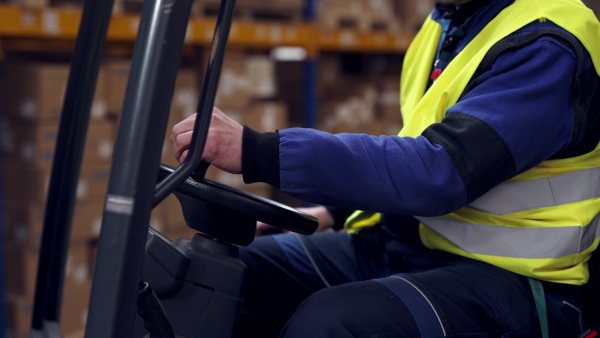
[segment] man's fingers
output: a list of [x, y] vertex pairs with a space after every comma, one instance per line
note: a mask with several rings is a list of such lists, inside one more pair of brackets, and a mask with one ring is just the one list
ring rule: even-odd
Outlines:
[[173, 134], [172, 139], [175, 155], [175, 157], [180, 163], [184, 160], [181, 158], [184, 151], [187, 153], [191, 142], [193, 131], [189, 131], [179, 134]]
[[188, 154], [188, 150], [184, 150], [186, 151], [183, 151], [180, 157], [178, 158], [177, 159], [179, 163], [182, 163], [184, 161]]
[[196, 115], [197, 114], [193, 114], [175, 125], [174, 125], [172, 129], [171, 140], [174, 144], [174, 138], [181, 134], [193, 131], [195, 123]]

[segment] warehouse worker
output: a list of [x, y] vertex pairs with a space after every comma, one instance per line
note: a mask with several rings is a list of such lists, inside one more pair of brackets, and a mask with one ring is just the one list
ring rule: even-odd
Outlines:
[[[600, 181], [600, 23], [579, 0], [440, 0], [406, 53], [401, 78], [401, 103], [404, 125], [398, 136], [372, 136], [361, 134], [330, 134], [310, 129], [294, 128], [262, 134], [237, 124], [215, 108], [203, 159], [228, 172], [242, 174], [246, 182], [267, 182], [291, 195], [312, 203], [356, 210], [346, 221], [347, 232], [318, 233], [312, 236], [285, 234], [259, 237], [240, 254], [250, 270], [240, 334], [263, 337], [461, 337], [575, 337], [583, 331], [580, 321], [583, 285], [589, 280], [587, 261], [599, 243]], [[172, 138], [178, 160], [185, 159], [195, 116], [174, 126]]]

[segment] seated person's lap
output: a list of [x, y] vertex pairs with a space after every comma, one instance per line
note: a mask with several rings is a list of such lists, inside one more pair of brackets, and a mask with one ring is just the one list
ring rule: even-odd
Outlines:
[[[489, 265], [449, 254], [382, 238], [379, 231], [375, 229], [356, 235], [349, 235], [345, 233], [321, 233], [310, 236], [288, 234], [260, 237], [247, 248], [242, 248], [240, 255], [249, 268], [248, 284], [240, 333], [246, 337], [276, 337], [287, 322], [283, 335], [287, 337], [335, 337], [376, 335], [382, 337], [442, 336], [446, 335], [484, 337], [503, 336], [506, 332], [515, 337], [534, 337], [540, 335], [535, 305], [529, 284], [526, 278]], [[577, 300], [570, 300], [566, 306], [563, 298], [552, 294], [547, 300], [551, 336], [561, 337], [570, 336], [576, 337], [579, 331], [577, 310], [571, 306]]]

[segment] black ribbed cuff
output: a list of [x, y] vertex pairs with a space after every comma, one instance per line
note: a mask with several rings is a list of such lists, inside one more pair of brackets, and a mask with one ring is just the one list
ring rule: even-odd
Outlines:
[[274, 132], [260, 133], [253, 130], [247, 126], [244, 126], [242, 142], [242, 171], [244, 182], [248, 183], [265, 182], [279, 189], [280, 185], [279, 140], [279, 132]]

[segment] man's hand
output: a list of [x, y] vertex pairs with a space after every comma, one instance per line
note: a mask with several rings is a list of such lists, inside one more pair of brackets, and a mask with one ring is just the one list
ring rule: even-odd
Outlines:
[[[242, 170], [241, 160], [243, 127], [215, 107], [212, 113], [211, 121], [202, 159], [220, 169], [235, 174], [240, 174]], [[171, 140], [174, 146], [175, 154], [175, 158], [181, 163], [185, 160], [191, 143], [193, 130], [196, 120], [197, 114], [193, 114], [173, 127], [172, 131]]]
[[[298, 208], [296, 209], [317, 218], [319, 223], [316, 231], [319, 232], [330, 231], [334, 224], [334, 220], [332, 216], [327, 209], [323, 206], [313, 206], [315, 207]], [[262, 222], [257, 222], [256, 236], [260, 236], [267, 230], [274, 227]], [[285, 232], [291, 232], [289, 231], [284, 231]]]

